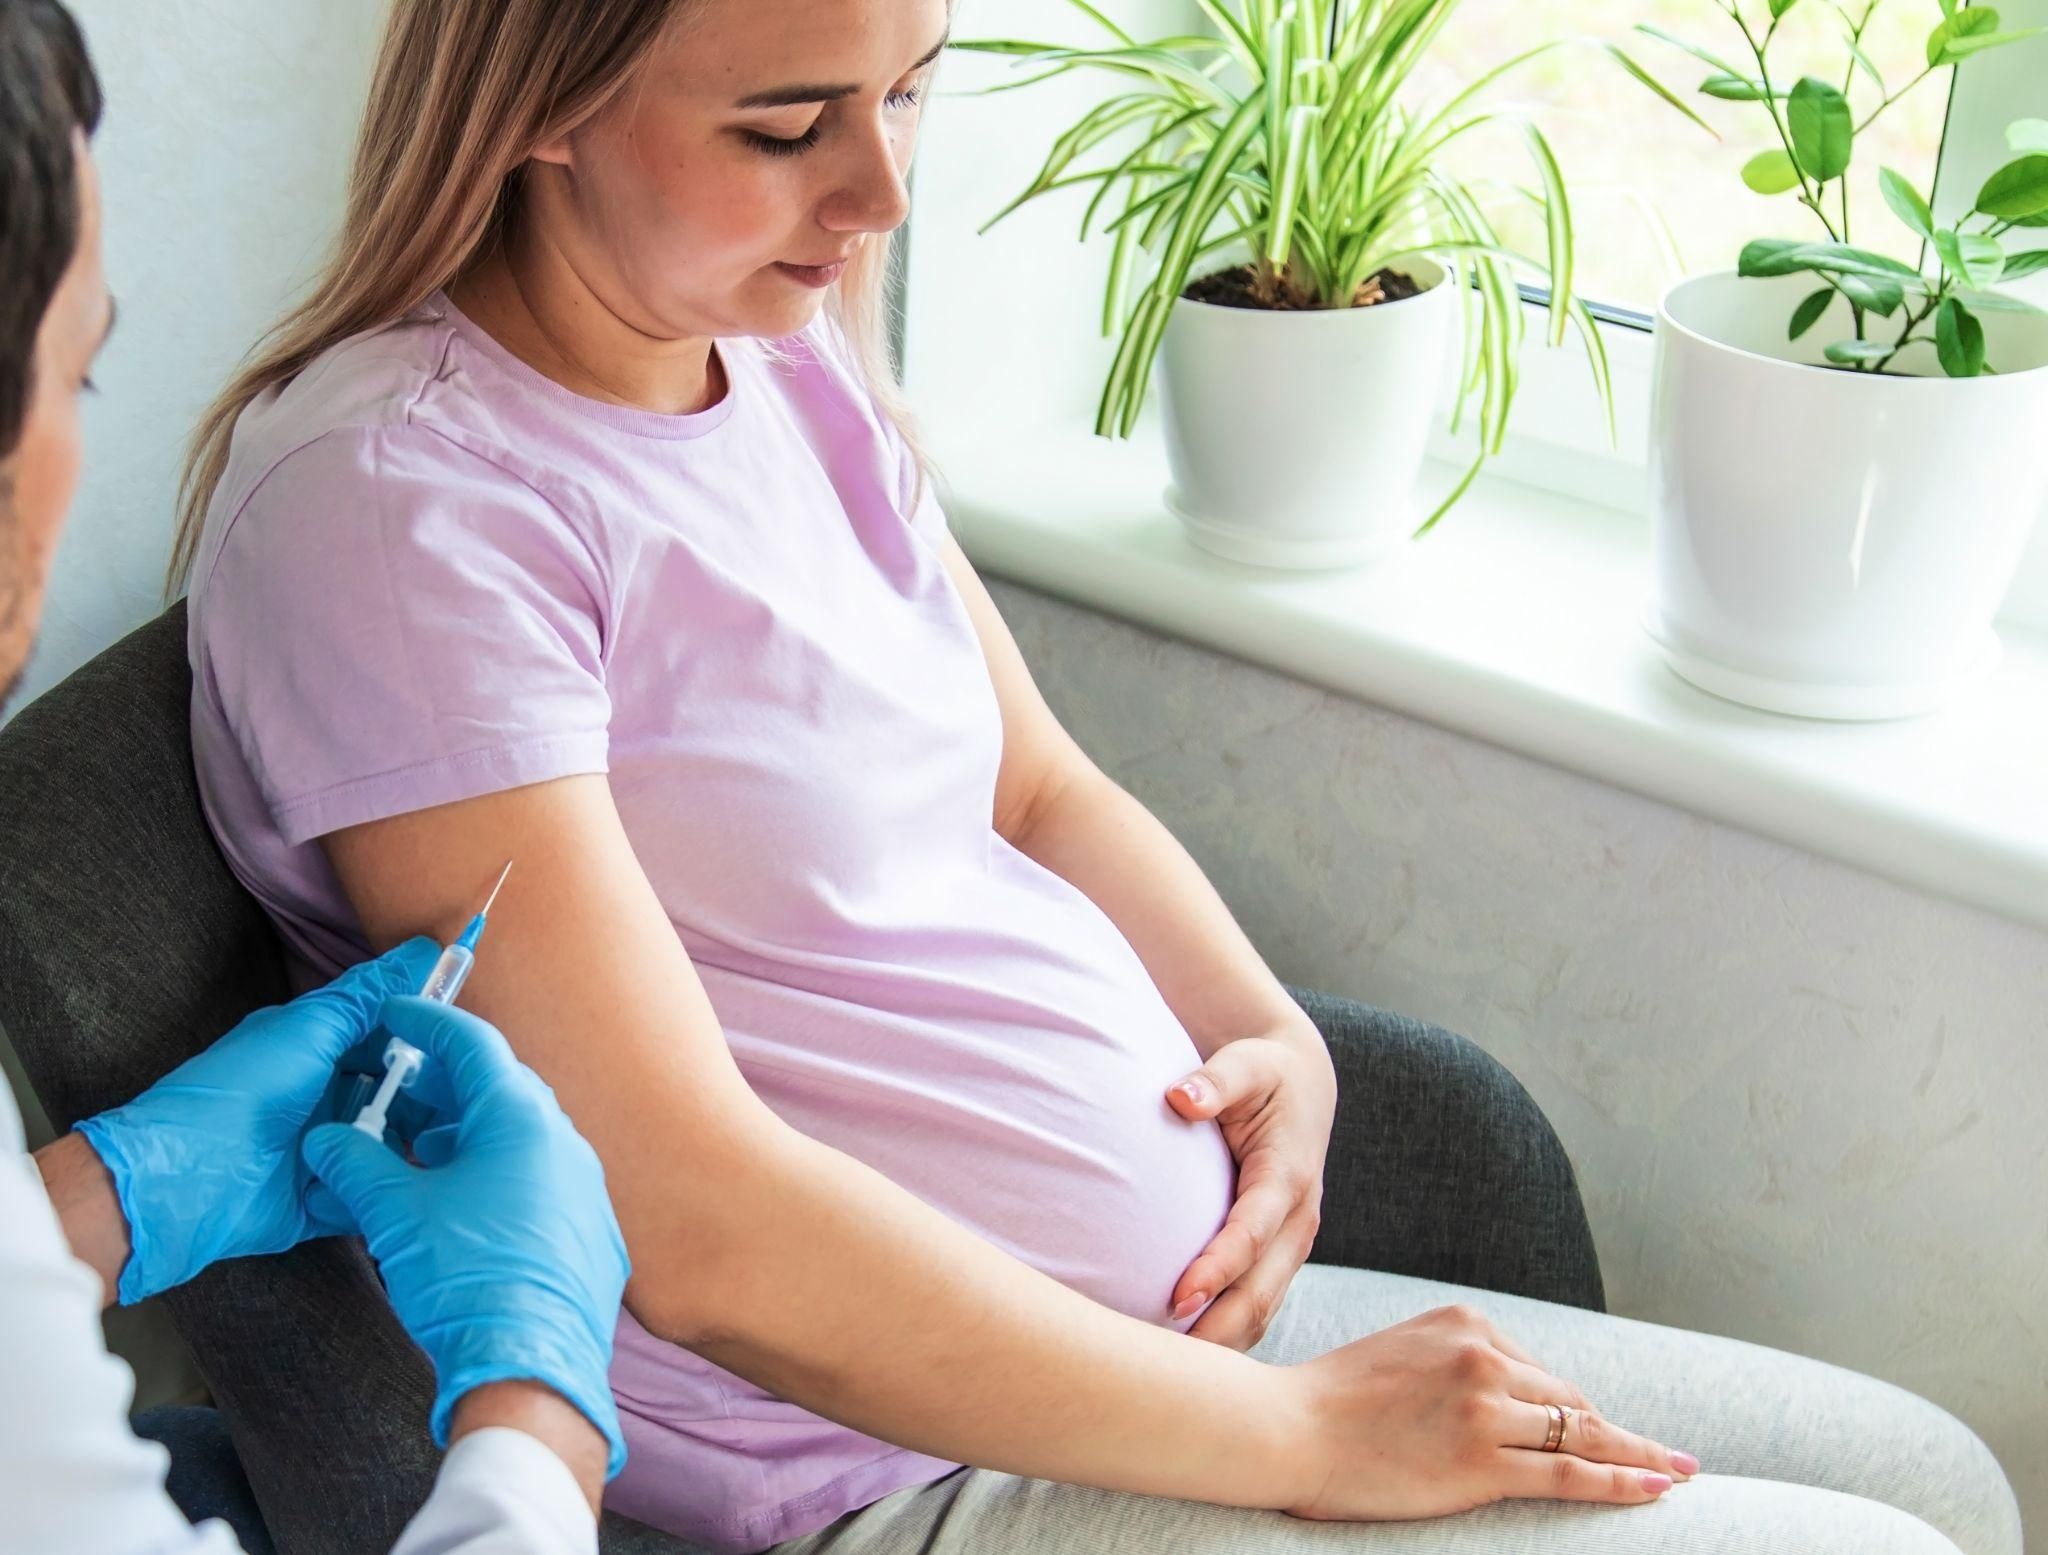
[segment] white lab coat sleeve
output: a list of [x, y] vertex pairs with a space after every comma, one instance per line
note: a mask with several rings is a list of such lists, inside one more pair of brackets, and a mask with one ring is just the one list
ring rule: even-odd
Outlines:
[[[33, 1160], [25, 1153], [20, 1113], [0, 1081], [0, 1404], [0, 1550], [95, 1555], [241, 1555], [225, 1523], [188, 1524], [164, 1489], [169, 1455], [160, 1445], [137, 1438], [126, 1424], [134, 1382], [127, 1365], [105, 1351], [99, 1320], [99, 1281], [70, 1251]], [[433, 1492], [404, 1534], [392, 1555], [585, 1555], [596, 1550], [596, 1522], [568, 1467], [540, 1441], [508, 1427], [471, 1432], [449, 1452]]]
[[560, 1458], [534, 1437], [509, 1427], [486, 1427], [460, 1438], [446, 1454], [434, 1491], [394, 1548], [393, 1555], [593, 1555], [597, 1549], [596, 1520], [573, 1475]]
[[105, 1350], [100, 1324], [100, 1283], [72, 1254], [33, 1160], [25, 1153], [20, 1117], [11, 1094], [0, 1082], [0, 1400], [0, 1549], [90, 1555], [237, 1555], [239, 1545], [225, 1524], [214, 1522], [195, 1528], [186, 1522], [163, 1488], [169, 1455], [160, 1445], [137, 1438], [126, 1424], [134, 1389], [130, 1368]]

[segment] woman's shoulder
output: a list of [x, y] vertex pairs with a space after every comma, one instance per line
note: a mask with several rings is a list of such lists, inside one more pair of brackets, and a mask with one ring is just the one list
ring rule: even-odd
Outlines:
[[233, 426], [227, 465], [209, 504], [200, 554], [202, 570], [259, 494], [289, 513], [374, 498], [377, 486], [399, 476], [431, 488], [439, 480], [474, 494], [488, 487], [509, 500], [553, 509], [570, 506], [557, 476], [538, 466], [520, 450], [518, 437], [456, 363], [457, 335], [444, 311], [429, 300], [395, 321], [358, 333], [324, 350], [289, 380], [262, 392], [245, 407]]
[[272, 468], [312, 442], [337, 433], [407, 434], [396, 439], [428, 448], [439, 445], [452, 463], [483, 460], [520, 479], [552, 484], [550, 466], [529, 456], [532, 405], [504, 388], [443, 296], [438, 291], [396, 320], [347, 337], [326, 349], [286, 382], [262, 393], [246, 407], [235, 424], [228, 473], [219, 496], [232, 505], [262, 482]]

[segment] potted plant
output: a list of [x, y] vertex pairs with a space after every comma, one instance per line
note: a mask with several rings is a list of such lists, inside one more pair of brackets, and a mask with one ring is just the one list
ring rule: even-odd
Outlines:
[[[1085, 0], [1072, 2], [1108, 35], [1096, 49], [1012, 40], [961, 41], [956, 48], [1011, 55], [1040, 69], [1019, 86], [1073, 69], [1103, 70], [1130, 84], [1059, 135], [1033, 182], [981, 229], [1051, 191], [1095, 184], [1080, 227], [1085, 242], [1100, 215], [1113, 240], [1102, 332], [1122, 335], [1103, 390], [1095, 432], [1130, 436], [1158, 359], [1165, 436], [1173, 482], [1166, 498], [1196, 544], [1238, 560], [1285, 567], [1344, 566], [1374, 559], [1437, 523], [1501, 444], [1514, 395], [1524, 322], [1518, 277], [1537, 279], [1551, 290], [1550, 344], [1576, 324], [1612, 423], [1605, 354], [1589, 313], [1573, 292], [1574, 235], [1566, 183], [1542, 130], [1515, 111], [1482, 103], [1497, 79], [1566, 40], [1518, 55], [1437, 105], [1411, 104], [1412, 77], [1461, 0], [1197, 0], [1216, 32], [1139, 41]], [[1418, 524], [1416, 486], [1459, 320], [1463, 321], [1451, 427], [1474, 415], [1475, 456], [1453, 488]], [[1528, 190], [1459, 177], [1448, 154], [1480, 128], [1503, 121], [1519, 129], [1535, 182]], [[1547, 241], [1541, 259], [1504, 244], [1493, 215], [1499, 199], [1535, 203]], [[1618, 47], [1595, 43], [1636, 78], [1697, 119]], [[1079, 159], [1107, 145], [1107, 165], [1075, 171]]]
[[[1712, 70], [1701, 92], [1754, 105], [1768, 143], [1741, 170], [1752, 190], [1795, 198], [1816, 228], [1813, 239], [1758, 239], [1742, 249], [1736, 271], [1685, 280], [1664, 296], [1657, 320], [1652, 446], [1654, 591], [1645, 623], [1678, 674], [1720, 696], [1772, 711], [1845, 720], [1904, 716], [1934, 707], [1997, 662], [1993, 621], [2048, 490], [2048, 317], [1995, 287], [2048, 267], [2048, 252], [2016, 250], [2031, 229], [2048, 227], [2048, 122], [2023, 120], [2007, 132], [2013, 158], [1988, 178], [1961, 219], [1941, 225], [1909, 178], [1885, 167], [1879, 185], [1892, 217], [1923, 242], [1923, 268], [1853, 245], [1848, 174], [1861, 134], [1908, 91], [1974, 53], [2017, 43], [2039, 29], [2002, 31], [1996, 10], [1945, 0], [1926, 47], [1926, 69], [1890, 90], [1860, 42], [1881, 0], [1851, 0], [1841, 16], [1846, 88], [1811, 75], [1788, 85], [1771, 68], [1779, 24], [1796, 0], [1716, 0], [1741, 40], [1740, 63], [1660, 32]], [[1859, 117], [1849, 98], [1859, 89], [1879, 99]]]

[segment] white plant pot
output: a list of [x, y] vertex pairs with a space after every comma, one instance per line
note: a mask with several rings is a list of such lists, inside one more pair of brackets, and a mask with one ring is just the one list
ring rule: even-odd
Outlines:
[[[1657, 319], [1651, 462], [1655, 583], [1645, 624], [1678, 674], [1713, 694], [1767, 710], [1823, 719], [1883, 719], [1927, 711], [1993, 668], [2000, 650], [1992, 625], [2048, 491], [2048, 317], [1982, 310], [1993, 376], [1956, 381], [1941, 375], [1930, 347], [1916, 345], [1895, 364], [1914, 376], [1858, 374], [1821, 366], [1825, 344], [1853, 334], [1848, 305], [1840, 298], [1800, 342], [1786, 340], [1790, 312], [1819, 283], [1811, 276], [1747, 280], [1726, 272], [1685, 281], [1666, 294]], [[1898, 321], [1873, 321], [1896, 336]]]
[[1400, 265], [1425, 289], [1415, 297], [1363, 307], [1289, 312], [1236, 308], [1179, 298], [1170, 312], [1160, 349], [1158, 383], [1172, 481], [1165, 500], [1198, 546], [1233, 560], [1294, 570], [1353, 566], [1380, 558], [1406, 540], [1420, 523], [1416, 489], [1457, 307], [1441, 266], [1419, 258]]

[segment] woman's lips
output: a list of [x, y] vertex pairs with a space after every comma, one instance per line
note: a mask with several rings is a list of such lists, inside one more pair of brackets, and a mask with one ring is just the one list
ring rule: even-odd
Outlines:
[[801, 266], [778, 261], [775, 267], [800, 283], [815, 288], [822, 288], [837, 280], [845, 268], [847, 261], [843, 259], [826, 266]]

